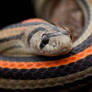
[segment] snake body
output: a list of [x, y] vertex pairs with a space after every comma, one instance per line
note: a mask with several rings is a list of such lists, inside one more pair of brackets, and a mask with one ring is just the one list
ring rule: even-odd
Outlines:
[[[44, 56], [34, 56], [36, 55], [31, 56], [27, 55], [28, 56], [11, 56], [13, 55], [5, 56], [4, 54], [0, 55], [0, 88], [18, 89], [28, 89], [43, 88], [50, 87], [59, 86], [59, 85], [63, 87], [65, 86], [69, 86], [74, 85], [78, 82], [85, 82], [85, 78], [86, 79], [90, 77], [91, 80], [92, 72], [92, 21], [92, 0], [78, 0], [78, 2], [83, 10], [84, 12], [85, 17], [86, 21], [84, 31], [80, 38], [73, 43], [73, 47], [71, 51], [66, 55], [62, 56], [62, 55], [52, 57]], [[18, 24], [7, 27], [1, 31], [2, 33], [5, 29], [6, 31], [12, 29], [16, 31], [16, 32], [9, 32], [13, 35], [17, 35], [18, 38], [18, 39], [22, 39], [21, 38], [24, 33], [19, 30], [26, 30], [30, 24], [34, 24], [34, 23], [35, 22], [27, 23], [29, 22], [24, 22], [26, 23]], [[5, 41], [6, 48], [7, 46], [6, 42], [10, 40], [9, 39], [5, 39], [6, 43]], [[12, 50], [9, 52], [6, 50], [5, 49], [6, 53], [13, 53], [12, 52]], [[17, 46], [13, 47], [13, 52], [15, 47], [16, 50]], [[36, 20], [35, 24], [39, 24], [38, 23]], [[40, 27], [44, 25], [44, 23], [40, 26]], [[16, 46], [16, 41], [14, 43]], [[45, 26], [48, 24], [47, 22]], [[19, 33], [20, 35], [19, 37], [18, 35]], [[8, 36], [8, 38], [10, 34], [11, 35], [10, 33]], [[39, 22], [42, 23], [42, 22], [43, 21]], [[4, 41], [0, 40], [2, 41], [0, 43]], [[14, 36], [13, 39], [14, 41]], [[27, 36], [26, 34], [25, 36]], [[29, 35], [29, 32], [28, 33]], [[6, 35], [5, 36], [6, 38]]]

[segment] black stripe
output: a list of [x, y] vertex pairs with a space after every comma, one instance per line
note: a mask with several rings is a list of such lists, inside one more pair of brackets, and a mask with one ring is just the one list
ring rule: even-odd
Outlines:
[[39, 22], [29, 22], [31, 23], [26, 23], [22, 24], [22, 23], [13, 24], [3, 28], [1, 31], [4, 29], [13, 28], [21, 27], [25, 26], [26, 28], [26, 26], [37, 25], [42, 25], [50, 27], [54, 28], [52, 29], [56, 31], [56, 32], [60, 32], [61, 31], [57, 28], [58, 27], [49, 23]]
[[17, 48], [15, 49], [20, 48], [22, 47], [19, 45], [18, 46], [14, 46], [8, 47], [0, 51], [0, 53], [1, 53], [11, 50]]
[[[63, 32], [64, 31], [60, 32], [49, 33], [45, 34], [50, 38], [51, 37], [60, 36], [64, 34]], [[68, 33], [68, 35], [69, 35], [69, 34]]]
[[57, 26], [53, 26], [53, 28], [56, 32], [60, 32], [60, 31]]
[[34, 30], [31, 30], [33, 31], [29, 33], [27, 40], [29, 46], [30, 46], [30, 42], [31, 38], [35, 35], [34, 34], [40, 31], [48, 31], [46, 29], [42, 27], [37, 27], [39, 28], [35, 28]]
[[21, 33], [21, 34], [14, 36], [13, 36], [6, 38], [0, 39], [0, 43], [1, 43], [12, 40], [21, 39], [24, 34], [24, 32]]

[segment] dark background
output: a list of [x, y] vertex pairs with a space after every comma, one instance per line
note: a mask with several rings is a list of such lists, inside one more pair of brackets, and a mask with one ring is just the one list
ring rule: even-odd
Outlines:
[[22, 20], [30, 18], [34, 18], [35, 16], [34, 10], [32, 6], [33, 6], [31, 2], [31, 0], [0, 0], [0, 28], [4, 27], [11, 24], [22, 21]]

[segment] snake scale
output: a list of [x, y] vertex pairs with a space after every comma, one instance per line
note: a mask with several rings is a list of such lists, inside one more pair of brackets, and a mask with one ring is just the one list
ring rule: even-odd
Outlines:
[[[0, 31], [0, 50], [2, 53], [0, 56], [0, 88], [9, 89], [29, 89], [42, 88], [59, 86], [63, 87], [65, 86], [69, 86], [76, 85], [76, 83], [85, 82], [85, 81], [88, 77], [90, 79], [86, 80], [91, 82], [92, 70], [92, 0], [78, 0], [78, 2], [83, 10], [84, 12], [85, 17], [85, 21], [86, 21], [84, 30], [81, 36], [73, 43], [72, 49], [69, 53], [70, 47], [71, 49], [71, 43], [67, 43], [70, 45], [69, 49], [67, 46], [68, 53], [69, 54], [56, 56], [57, 54], [55, 50], [54, 54], [55, 56], [48, 57], [48, 53], [45, 53], [46, 48], [45, 50], [41, 52], [38, 47], [33, 46], [38, 49], [37, 50], [33, 49], [31, 49], [34, 52], [32, 56], [30, 56], [30, 49], [29, 49], [25, 49], [30, 47], [31, 43], [30, 39], [34, 38], [33, 36], [37, 37], [36, 34], [39, 36], [36, 39], [36, 43], [35, 43], [34, 39], [32, 40], [34, 44], [37, 44], [43, 49], [48, 42], [48, 38], [53, 38], [58, 36], [63, 35], [62, 37], [69, 42], [70, 42], [70, 35], [64, 30], [61, 32], [59, 32], [59, 28], [53, 25], [38, 19], [36, 19], [24, 21], [22, 23], [14, 24], [5, 28]], [[42, 40], [40, 42], [39, 38], [44, 31], [42, 30], [48, 30], [48, 36], [44, 35], [43, 34], [43, 38], [45, 38], [46, 42], [43, 44], [41, 44]], [[38, 53], [38, 55], [42, 55], [44, 52], [46, 56], [37, 56], [34, 54]], [[49, 30], [51, 30], [54, 29], [55, 33], [54, 35], [52, 31], [52, 35]], [[20, 40], [24, 41], [24, 44], [23, 44], [18, 40]], [[20, 49], [21, 45], [25, 47], [25, 48]], [[21, 51], [24, 55], [20, 55], [19, 57], [18, 53], [21, 54]], [[59, 54], [63, 51], [59, 49]], [[52, 55], [52, 53], [53, 52], [49, 51], [49, 54]], [[66, 45], [65, 41], [60, 41], [62, 42]], [[3, 48], [3, 47], [9, 47], [4, 49]], [[19, 43], [19, 45], [16, 45], [16, 43]], [[27, 54], [26, 57], [24, 51]], [[30, 32], [30, 30], [35, 30]], [[9, 43], [13, 43], [11, 44], [9, 46]], [[67, 34], [68, 36], [68, 37], [66, 36]], [[60, 40], [60, 38], [57, 39]], [[52, 45], [55, 46], [55, 44]], [[66, 49], [64, 50], [65, 52], [66, 50]], [[17, 53], [17, 55], [14, 54]]]

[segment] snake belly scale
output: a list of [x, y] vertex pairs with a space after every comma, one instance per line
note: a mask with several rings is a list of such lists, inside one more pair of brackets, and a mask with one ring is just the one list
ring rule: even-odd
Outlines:
[[[92, 21], [92, 0], [78, 0], [78, 2], [83, 10], [84, 12], [86, 21], [85, 26], [83, 33], [78, 40], [77, 40], [73, 43], [73, 47], [71, 52], [64, 56], [58, 56], [50, 57], [46, 56], [40, 57], [42, 56], [38, 56], [32, 55], [34, 56], [29, 56], [30, 53], [27, 52], [27, 56], [17, 56], [7, 55], [5, 56], [4, 54], [0, 55], [0, 88], [19, 89], [27, 89], [43, 88], [50, 87], [59, 86], [59, 85], [63, 87], [63, 86], [73, 84], [77, 81], [82, 81], [86, 78], [90, 76], [92, 76]], [[10, 31], [9, 38], [5, 39], [3, 39], [3, 41], [9, 41], [10, 39], [15, 40], [15, 39], [20, 40], [24, 34], [22, 31], [22, 34], [20, 30], [26, 30], [26, 27], [27, 29], [29, 25], [33, 25], [34, 24], [36, 25], [40, 23], [43, 25], [41, 20], [40, 22], [35, 20], [36, 21], [26, 22], [26, 21], [19, 24], [15, 24], [11, 26], [5, 28], [4, 30], [6, 30]], [[20, 48], [22, 44], [21, 42], [17, 47], [16, 42], [12, 43], [15, 45], [13, 46], [9, 46], [12, 47], [7, 49], [7, 48], [0, 52], [2, 52], [7, 51], [6, 54], [8, 53], [8, 49]], [[16, 32], [12, 33], [10, 29], [12, 29], [16, 31]], [[8, 46], [6, 42], [4, 46]], [[29, 44], [29, 40], [27, 38], [27, 40]], [[45, 46], [41, 45], [39, 46], [43, 47]], [[0, 43], [2, 43], [2, 40], [1, 41], [0, 39]], [[1, 36], [0, 36], [1, 39], [3, 37]], [[12, 53], [12, 50], [9, 52]], [[47, 25], [46, 23], [45, 27]], [[13, 35], [13, 37], [10, 36]], [[1, 32], [3, 32], [2, 30]], [[1, 47], [0, 49], [1, 51]], [[33, 54], [35, 54], [34, 52]], [[5, 36], [6, 38], [6, 35]]]

